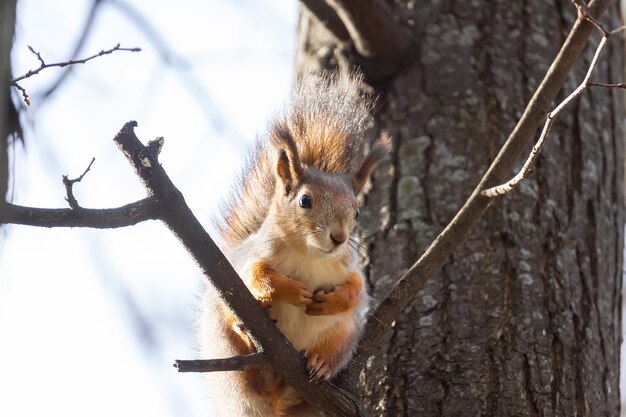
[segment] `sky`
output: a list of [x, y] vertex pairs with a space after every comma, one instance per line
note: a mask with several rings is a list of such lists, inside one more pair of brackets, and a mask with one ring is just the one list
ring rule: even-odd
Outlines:
[[[210, 232], [210, 215], [224, 196], [241, 163], [241, 155], [285, 101], [293, 80], [297, 3], [292, 0], [240, 0], [224, 1], [106, 0], [101, 6], [78, 59], [115, 46], [143, 48], [139, 53], [119, 51], [75, 67], [59, 90], [45, 100], [41, 95], [64, 70], [52, 67], [22, 82], [33, 104], [25, 111], [26, 145], [16, 145], [12, 152], [13, 185], [12, 200], [17, 204], [39, 207], [67, 207], [61, 176], [78, 177], [95, 157], [93, 167], [73, 189], [80, 206], [95, 208], [116, 207], [145, 197], [143, 187], [112, 140], [126, 121], [137, 120], [136, 135], [145, 142], [160, 135], [166, 139], [159, 159], [197, 217]], [[211, 416], [210, 407], [203, 392], [202, 376], [177, 373], [172, 366], [175, 359], [196, 359], [195, 314], [204, 279], [183, 248], [163, 225], [152, 221], [128, 228], [109, 230], [42, 228], [11, 225], [0, 231], [0, 351], [0, 415], [15, 417], [39, 415], [89, 416]], [[28, 44], [49, 64], [69, 59], [93, 2], [61, 0], [19, 0], [12, 62], [15, 77], [40, 65]], [[135, 10], [154, 30], [140, 29]]]

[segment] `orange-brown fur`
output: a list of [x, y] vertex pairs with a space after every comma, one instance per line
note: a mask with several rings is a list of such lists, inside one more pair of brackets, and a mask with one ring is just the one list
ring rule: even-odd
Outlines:
[[279, 300], [286, 302], [293, 305], [308, 305], [313, 302], [311, 291], [301, 282], [290, 278], [276, 271], [265, 261], [256, 261], [252, 267], [252, 279], [250, 285], [250, 290], [257, 300], [261, 302], [262, 306], [266, 308], [270, 307], [274, 301]]
[[[223, 304], [219, 306], [220, 312], [220, 316], [224, 322], [224, 334], [231, 346], [238, 355], [245, 355], [257, 352], [252, 342], [242, 326]], [[251, 390], [260, 395], [264, 395], [265, 387], [264, 379], [260, 369], [255, 368], [251, 368], [244, 371], [243, 376], [244, 384]]]
[[340, 284], [330, 291], [319, 290], [314, 293], [312, 299], [313, 302], [307, 306], [306, 313], [312, 315], [331, 315], [340, 313], [350, 311], [357, 307], [359, 300], [358, 298], [363, 286], [361, 279], [356, 273], [351, 273], [343, 284]]

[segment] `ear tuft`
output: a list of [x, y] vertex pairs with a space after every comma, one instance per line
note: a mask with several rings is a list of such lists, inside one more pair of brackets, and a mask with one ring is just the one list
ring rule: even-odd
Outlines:
[[272, 129], [271, 142], [278, 150], [278, 156], [276, 164], [276, 173], [284, 189], [285, 194], [289, 193], [298, 185], [302, 178], [303, 170], [296, 145], [290, 130], [283, 124], [275, 124]]
[[361, 193], [371, 174], [376, 166], [392, 149], [392, 144], [390, 136], [385, 133], [376, 140], [354, 177], [352, 182], [355, 194]]

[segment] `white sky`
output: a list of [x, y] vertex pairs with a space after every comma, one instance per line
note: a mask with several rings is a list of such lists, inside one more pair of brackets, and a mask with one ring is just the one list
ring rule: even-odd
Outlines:
[[[61, 90], [42, 106], [37, 96], [63, 71], [55, 67], [22, 82], [32, 99], [26, 149], [16, 146], [14, 203], [42, 207], [67, 207], [61, 175], [79, 176], [93, 157], [97, 158], [91, 170], [73, 190], [81, 206], [98, 208], [119, 206], [144, 197], [143, 188], [111, 138], [128, 120], [138, 120], [137, 136], [145, 142], [159, 135], [166, 138], [160, 160], [200, 221], [208, 227], [210, 213], [225, 192], [239, 165], [241, 151], [264, 129], [273, 112], [281, 106], [288, 93], [293, 75], [296, 17], [296, 1], [274, 0], [203, 1], [126, 0], [148, 19], [171, 50], [190, 64], [186, 69], [171, 69], [160, 59], [153, 43], [115, 5], [104, 3], [80, 58], [121, 43], [123, 47], [142, 47], [141, 53], [117, 52], [75, 68]], [[14, 417], [40, 415], [88, 416], [210, 416], [200, 376], [177, 373], [172, 366], [174, 359], [195, 358], [194, 315], [203, 277], [171, 233], [159, 223], [149, 222], [130, 228], [104, 231], [85, 229], [44, 229], [22, 226], [7, 226], [0, 244], [0, 415]], [[16, 40], [13, 52], [13, 71], [16, 76], [38, 66], [38, 61], [25, 47], [30, 44], [48, 62], [68, 60], [92, 1], [19, 0]]]

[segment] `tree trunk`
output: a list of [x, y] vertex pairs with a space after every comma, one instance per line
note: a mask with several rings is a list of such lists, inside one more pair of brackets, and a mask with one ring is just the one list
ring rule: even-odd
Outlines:
[[[369, 362], [361, 379], [363, 399], [374, 416], [619, 416], [619, 350], [621, 339], [621, 289], [622, 283], [624, 155], [623, 92], [598, 87], [583, 94], [558, 120], [533, 175], [512, 193], [494, 203], [442, 270], [434, 275], [396, 323]], [[369, 252], [367, 267], [373, 295], [383, 297], [403, 269], [408, 268], [462, 205], [510, 132], [576, 18], [576, 11], [570, 1], [498, 0], [416, 2], [412, 0], [395, 0], [393, 6], [399, 22], [412, 30], [414, 45], [407, 55], [410, 61], [395, 75], [373, 85], [382, 96], [377, 129], [391, 133], [397, 152], [375, 177], [361, 218]], [[299, 73], [350, 68], [343, 46], [305, 9], [301, 14], [297, 64]], [[614, 38], [600, 61], [594, 80], [608, 82], [624, 82], [623, 44]], [[596, 34], [564, 90], [566, 95], [581, 81], [600, 36]], [[620, 26], [619, 7], [615, 2], [602, 20], [608, 29]]]
[[0, 202], [4, 201], [7, 194], [9, 181], [8, 140], [9, 133], [14, 129], [10, 127], [11, 122], [10, 117], [16, 118], [17, 116], [10, 110], [14, 110], [10, 96], [10, 86], [7, 84], [10, 77], [10, 53], [13, 40], [15, 22], [16, 4], [16, 0], [3, 0], [0, 4], [0, 80], [2, 80], [2, 86], [0, 89]]

